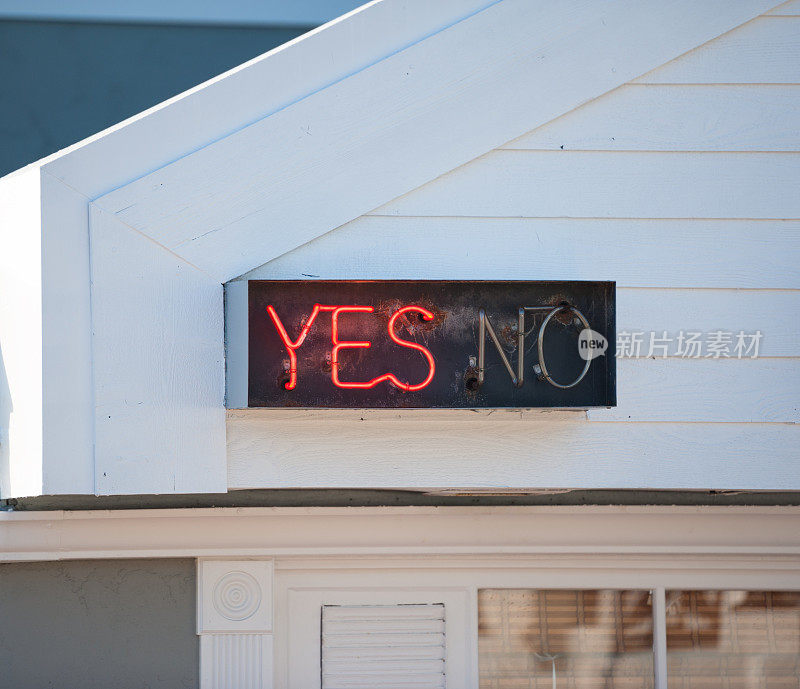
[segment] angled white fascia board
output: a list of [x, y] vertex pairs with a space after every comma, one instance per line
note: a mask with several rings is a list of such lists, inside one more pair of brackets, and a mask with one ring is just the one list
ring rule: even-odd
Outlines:
[[90, 199], [94, 199], [196, 151], [274, 113], [299, 100], [353, 74], [498, 0], [402, 0], [384, 0], [371, 3], [301, 36], [53, 155], [38, 162], [48, 173], [72, 187]]
[[358, 216], [702, 44], [774, 6], [774, 0], [677, 0], [666, 4], [657, 0], [571, 1], [556, 3], [533, 3], [528, 0], [502, 0], [441, 31], [196, 152], [100, 198], [98, 205], [224, 282]]

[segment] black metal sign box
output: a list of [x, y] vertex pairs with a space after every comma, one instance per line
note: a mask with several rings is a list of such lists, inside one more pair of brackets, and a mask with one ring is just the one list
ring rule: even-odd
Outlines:
[[476, 408], [603, 407], [616, 405], [615, 346], [615, 282], [500, 281], [281, 281], [257, 280], [249, 282], [249, 407], [354, 408]]

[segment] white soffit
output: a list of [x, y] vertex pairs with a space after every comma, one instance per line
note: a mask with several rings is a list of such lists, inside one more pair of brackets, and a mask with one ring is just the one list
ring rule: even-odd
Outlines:
[[[441, 0], [382, 0], [357, 11], [41, 163], [44, 178], [58, 180], [72, 201], [85, 199], [91, 214], [69, 206], [62, 215], [57, 195], [43, 198], [43, 230], [82, 241], [91, 234], [91, 317], [87, 307], [50, 332], [55, 339], [92, 362], [92, 380], [83, 374], [86, 361], [76, 361], [70, 378], [55, 357], [44, 356], [43, 374], [52, 408], [75, 408], [74, 400], [94, 399], [95, 409], [79, 409], [74, 423], [94, 435], [94, 487], [86, 489], [86, 438], [59, 438], [43, 465], [64, 467], [43, 492], [149, 493], [222, 491], [226, 483], [221, 283], [238, 276], [702, 44], [777, 5], [773, 0], [676, 0], [668, 4], [650, 0], [572, 0], [558, 4], [513, 0]], [[43, 279], [89, 280], [89, 257], [50, 253], [50, 274]], [[50, 302], [48, 318], [57, 323], [58, 304]], [[165, 293], [176, 311], [165, 319]]]

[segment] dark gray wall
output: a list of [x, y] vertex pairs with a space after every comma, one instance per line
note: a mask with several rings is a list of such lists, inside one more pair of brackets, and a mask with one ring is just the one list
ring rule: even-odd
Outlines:
[[163, 559], [159, 560], [114, 560], [0, 564], [0, 687], [19, 689], [166, 689], [193, 688], [198, 686], [199, 646], [195, 630], [195, 562], [189, 559]]
[[74, 143], [287, 41], [312, 27], [262, 28], [16, 21], [0, 21], [0, 176]]

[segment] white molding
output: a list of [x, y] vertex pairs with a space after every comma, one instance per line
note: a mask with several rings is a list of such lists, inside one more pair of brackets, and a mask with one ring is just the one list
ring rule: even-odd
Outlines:
[[217, 632], [254, 632], [264, 633], [272, 631], [272, 586], [273, 566], [270, 560], [226, 560], [200, 559], [198, 563], [198, 595], [197, 600], [198, 634]]
[[197, 565], [197, 632], [200, 637], [200, 689], [271, 689], [273, 674], [272, 644], [273, 592], [273, 563], [269, 560], [219, 560], [199, 559]]
[[572, 557], [588, 557], [599, 562], [622, 555], [663, 557], [667, 569], [672, 556], [703, 559], [754, 556], [757, 568], [764, 556], [789, 558], [787, 566], [796, 568], [800, 549], [800, 507], [591, 507], [550, 507], [254, 508], [216, 508], [66, 512], [0, 512], [0, 561], [100, 558], [173, 557], [215, 557], [239, 559], [257, 557], [348, 557], [359, 555], [469, 556], [469, 562], [482, 555]]
[[272, 689], [273, 665], [273, 635], [254, 633], [229, 633], [225, 634], [204, 634], [200, 636], [200, 689]]

